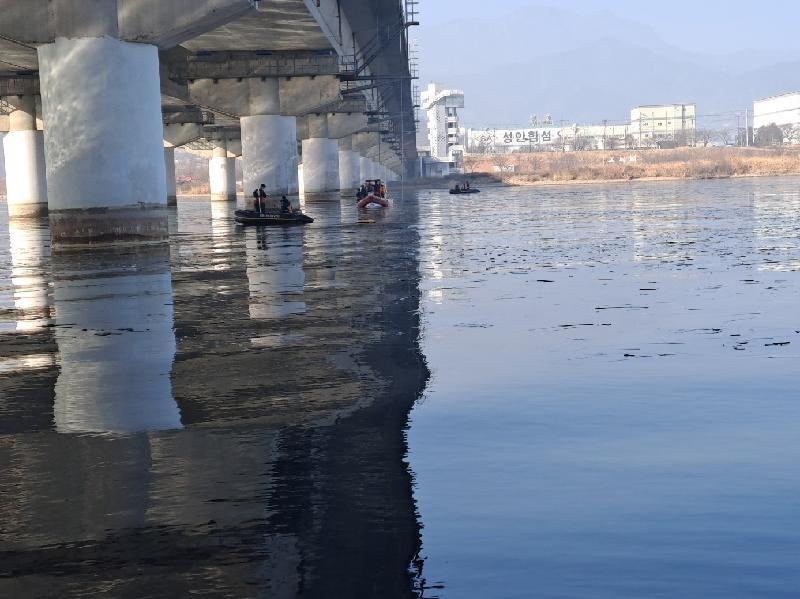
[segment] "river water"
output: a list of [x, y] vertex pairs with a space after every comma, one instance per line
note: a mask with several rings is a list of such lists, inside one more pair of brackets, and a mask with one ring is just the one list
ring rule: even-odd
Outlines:
[[185, 198], [171, 214], [169, 246], [74, 252], [51, 252], [47, 222], [0, 223], [0, 596], [29, 597], [414, 597], [797, 597], [800, 593], [800, 479], [797, 475], [800, 362], [800, 192], [793, 178], [529, 189], [497, 188], [463, 199], [436, 190], [398, 191], [394, 207], [359, 216], [351, 203], [334, 197], [306, 203], [316, 223], [300, 229], [239, 229], [232, 223], [232, 206]]

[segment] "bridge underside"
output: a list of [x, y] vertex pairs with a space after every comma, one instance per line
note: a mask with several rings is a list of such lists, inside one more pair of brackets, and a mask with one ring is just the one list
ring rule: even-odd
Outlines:
[[[298, 163], [302, 161], [306, 192], [328, 191], [353, 184], [365, 174], [385, 178], [403, 174], [416, 159], [415, 130], [404, 16], [396, 0], [340, 0], [336, 3], [313, 0], [170, 0], [155, 3], [151, 0], [28, 0], [23, 8], [17, 0], [0, 0], [0, 130], [10, 131], [5, 152], [24, 157], [13, 164], [26, 174], [8, 197], [11, 215], [50, 210], [51, 220], [80, 230], [80, 237], [104, 237], [95, 220], [87, 227], [73, 225], [82, 215], [69, 211], [101, 208], [130, 210], [138, 206], [159, 206], [174, 200], [174, 166], [170, 162], [175, 146], [204, 142], [221, 186], [211, 196], [227, 199], [234, 196], [232, 159], [243, 156], [246, 186], [267, 179], [274, 193], [295, 193], [298, 188]], [[131, 238], [163, 235], [166, 227], [151, 220], [152, 213], [124, 217], [135, 225]], [[92, 188], [106, 188], [115, 181], [134, 191], [116, 206], [93, 193]], [[82, 203], [75, 206], [70, 197], [80, 197]]]

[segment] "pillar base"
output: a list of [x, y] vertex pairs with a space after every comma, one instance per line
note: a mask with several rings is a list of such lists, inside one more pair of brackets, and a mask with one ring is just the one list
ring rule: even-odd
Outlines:
[[177, 196], [175, 195], [168, 195], [167, 198], [167, 205], [170, 206], [176, 206], [177, 204]]
[[31, 218], [45, 216], [48, 214], [48, 203], [23, 203], [25, 204], [8, 203], [7, 205], [9, 218]]
[[94, 246], [123, 243], [164, 242], [168, 240], [168, 212], [163, 204], [143, 204], [116, 208], [100, 208], [51, 210], [49, 214], [50, 227], [52, 240], [55, 247], [73, 247]]
[[228, 193], [211, 193], [211, 201], [216, 202], [236, 201], [237, 199], [236, 194]]

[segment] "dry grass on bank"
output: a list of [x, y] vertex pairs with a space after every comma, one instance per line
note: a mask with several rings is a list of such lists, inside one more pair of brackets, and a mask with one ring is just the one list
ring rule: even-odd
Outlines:
[[[551, 182], [612, 181], [658, 178], [697, 179], [725, 178], [739, 176], [762, 176], [800, 174], [800, 150], [791, 148], [681, 148], [670, 150], [617, 150], [613, 151], [520, 153], [500, 155], [472, 155], [465, 157], [465, 173], [488, 173], [511, 185], [526, 185]], [[514, 172], [496, 172], [498, 167], [514, 166]]]

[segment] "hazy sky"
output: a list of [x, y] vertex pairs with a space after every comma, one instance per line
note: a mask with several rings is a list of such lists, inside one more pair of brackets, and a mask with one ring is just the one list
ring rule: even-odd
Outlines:
[[[704, 118], [735, 119], [754, 99], [800, 89], [800, 37], [794, 33], [800, 18], [800, 0], [674, 0], [660, 3], [638, 0], [419, 0], [419, 27], [411, 30], [411, 38], [417, 42], [421, 87], [431, 83], [465, 91], [466, 103], [461, 120], [468, 126], [526, 123], [532, 114], [549, 114], [558, 119], [573, 122], [624, 121], [633, 105], [696, 101]], [[496, 95], [511, 79], [515, 81], [514, 94]]]
[[548, 6], [587, 14], [606, 11], [641, 22], [653, 28], [664, 40], [687, 50], [726, 53], [753, 48], [763, 50], [800, 49], [800, 36], [796, 35], [797, 24], [800, 17], [800, 0], [672, 0], [668, 2], [652, 2], [641, 0], [420, 0], [419, 8], [422, 25], [421, 37], [431, 34], [427, 29], [447, 22], [456, 17], [480, 17], [490, 10], [496, 13], [510, 12], [525, 6]]

